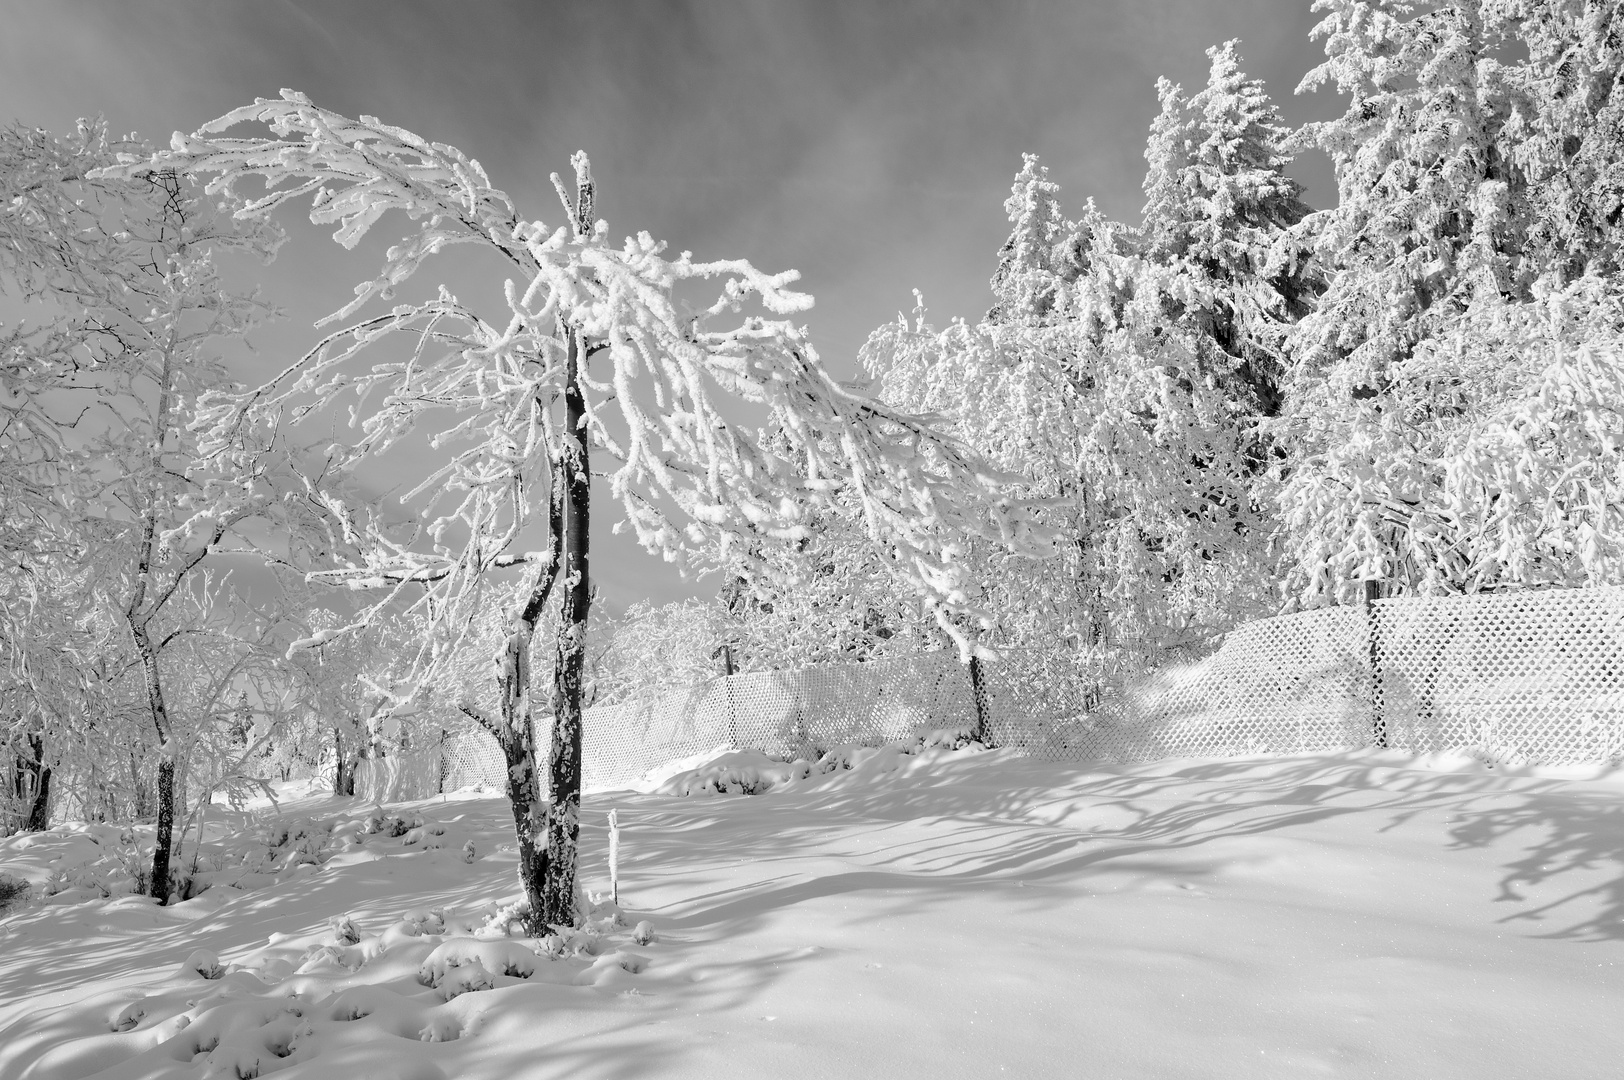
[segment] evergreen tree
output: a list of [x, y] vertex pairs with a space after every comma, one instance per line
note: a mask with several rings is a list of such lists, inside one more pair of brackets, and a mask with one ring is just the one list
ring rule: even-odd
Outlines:
[[[1341, 119], [1306, 127], [1299, 141], [1330, 152], [1337, 172], [1340, 205], [1301, 222], [1327, 269], [1327, 291], [1291, 335], [1294, 458], [1281, 495], [1283, 545], [1294, 564], [1287, 590], [1304, 601], [1354, 598], [1362, 581], [1380, 581], [1388, 591], [1431, 593], [1605, 578], [1609, 548], [1586, 531], [1604, 528], [1607, 484], [1576, 489], [1569, 481], [1611, 468], [1604, 393], [1616, 364], [1609, 286], [1592, 272], [1616, 265], [1614, 181], [1621, 161], [1614, 87], [1619, 63], [1615, 5], [1440, 0], [1415, 3], [1320, 0], [1328, 60], [1305, 77], [1304, 88], [1333, 80], [1351, 101]], [[1545, 473], [1559, 444], [1578, 473], [1548, 472], [1554, 490], [1541, 494], [1517, 478]], [[1572, 336], [1573, 319], [1553, 311], [1592, 308], [1590, 347]], [[1521, 446], [1525, 465], [1506, 471], [1505, 447]]]
[[1290, 231], [1309, 211], [1300, 198], [1302, 187], [1285, 173], [1292, 159], [1285, 147], [1289, 133], [1260, 81], [1247, 78], [1240, 70], [1233, 40], [1207, 52], [1212, 64], [1207, 86], [1191, 100], [1165, 79], [1157, 81], [1161, 109], [1149, 135], [1140, 251], [1145, 260], [1167, 272], [1152, 275], [1150, 284], [1161, 292], [1166, 316], [1189, 334], [1203, 366], [1247, 412], [1271, 417], [1279, 412], [1283, 393], [1282, 340], [1286, 329], [1308, 311], [1316, 285], [1306, 253]]
[[1326, 38], [1327, 60], [1304, 76], [1299, 92], [1333, 82], [1350, 100], [1343, 117], [1304, 126], [1296, 145], [1326, 151], [1336, 171], [1338, 206], [1307, 217], [1301, 225], [1328, 270], [1326, 291], [1291, 335], [1294, 360], [1310, 378], [1325, 378], [1330, 395], [1367, 398], [1383, 393], [1390, 368], [1478, 296], [1528, 298], [1533, 276], [1525, 254], [1526, 182], [1508, 155], [1502, 136], [1518, 97], [1508, 67], [1496, 54], [1510, 39], [1508, 26], [1477, 0], [1318, 0], [1314, 8], [1330, 12], [1314, 32]]
[[1613, 0], [1523, 0], [1508, 6], [1517, 19], [1516, 38], [1528, 51], [1528, 60], [1514, 71], [1512, 81], [1522, 94], [1511, 128], [1517, 139], [1513, 153], [1526, 175], [1533, 219], [1528, 240], [1530, 256], [1541, 270], [1565, 284], [1587, 274], [1600, 277], [1624, 270], [1624, 10]]
[[1013, 229], [998, 254], [998, 263], [990, 283], [997, 301], [985, 316], [987, 322], [1018, 323], [1042, 323], [1060, 317], [1064, 301], [1064, 286], [1080, 273], [1086, 240], [1076, 226], [1063, 218], [1058, 201], [1059, 185], [1048, 179], [1048, 171], [1034, 154], [1023, 154], [1023, 168], [1013, 180], [1010, 196], [1003, 205]]

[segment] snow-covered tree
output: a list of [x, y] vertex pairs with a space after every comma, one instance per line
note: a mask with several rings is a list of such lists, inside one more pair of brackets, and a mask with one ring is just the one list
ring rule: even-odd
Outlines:
[[987, 547], [973, 552], [997, 595], [991, 640], [1005, 646], [1051, 650], [1062, 642], [1090, 677], [1200, 642], [1257, 607], [1264, 536], [1245, 494], [1244, 467], [1228, 401], [1195, 374], [1195, 356], [1172, 335], [1154, 336], [1149, 311], [1112, 311], [1114, 298], [1100, 295], [1118, 273], [1135, 273], [1137, 256], [1123, 256], [1106, 241], [1093, 246], [1089, 262], [1108, 280], [1096, 283], [1093, 269], [1078, 280], [1077, 309], [1090, 315], [1045, 326], [953, 323], [939, 331], [926, 321], [923, 310], [873, 333], [861, 354], [886, 399], [906, 408], [941, 413], [955, 434], [1025, 480], [1025, 494], [1044, 503], [1044, 522], [1062, 538], [1062, 558], [1041, 563]]
[[1362, 401], [1342, 413], [1321, 414], [1313, 443], [1327, 448], [1289, 480], [1284, 491], [1286, 545], [1297, 569], [1289, 584], [1295, 595], [1353, 597], [1351, 582], [1380, 579], [1399, 591], [1428, 594], [1543, 585], [1615, 584], [1624, 581], [1624, 303], [1615, 283], [1587, 277], [1528, 303], [1493, 301], [1477, 304], [1392, 368], [1382, 402]]
[[[114, 604], [138, 658], [157, 749], [158, 836], [151, 878], [153, 895], [166, 899], [179, 745], [170, 713], [164, 648], [175, 639], [156, 632], [167, 608], [236, 525], [282, 506], [282, 492], [267, 482], [281, 451], [264, 443], [236, 448], [256, 469], [221, 478], [198, 456], [192, 410], [202, 392], [231, 385], [217, 351], [222, 342], [241, 338], [265, 315], [263, 304], [224, 287], [214, 261], [223, 250], [268, 257], [280, 238], [274, 230], [218, 216], [185, 179], [164, 169], [134, 179], [96, 170], [146, 156], [148, 147], [110, 139], [99, 125], [83, 125], [72, 140], [13, 129], [0, 139], [0, 186], [11, 200], [1, 221], [0, 281], [32, 304], [38, 323], [12, 331], [5, 342], [8, 403], [25, 436], [0, 448], [21, 467], [10, 474], [28, 498], [17, 503], [72, 547], [64, 555], [99, 572], [98, 590]], [[29, 495], [47, 482], [50, 496]]]
[[719, 650], [729, 642], [725, 608], [715, 600], [692, 599], [660, 605], [638, 600], [599, 637], [602, 647], [591, 672], [594, 705], [611, 705], [654, 698], [674, 688], [698, 685], [727, 672]]
[[1314, 33], [1326, 38], [1327, 60], [1304, 76], [1299, 92], [1331, 82], [1350, 100], [1343, 117], [1304, 126], [1296, 142], [1328, 153], [1336, 171], [1339, 203], [1302, 221], [1328, 271], [1325, 293], [1291, 335], [1296, 362], [1327, 380], [1329, 392], [1341, 398], [1380, 394], [1389, 365], [1400, 360], [1477, 296], [1528, 296], [1533, 269], [1520, 258], [1524, 247], [1523, 178], [1507, 155], [1502, 135], [1517, 97], [1506, 65], [1495, 53], [1508, 42], [1508, 28], [1479, 0], [1318, 0], [1314, 8], [1329, 12]]
[[1515, 119], [1508, 125], [1513, 141], [1512, 155], [1524, 173], [1532, 212], [1527, 244], [1533, 263], [1562, 286], [1580, 276], [1606, 277], [1624, 270], [1624, 11], [1611, 0], [1522, 0], [1498, 6], [1515, 17], [1515, 36], [1529, 56], [1511, 72], [1511, 81], [1522, 93]]
[[[299, 696], [307, 708], [289, 725], [289, 731], [308, 747], [331, 748], [334, 764], [333, 794], [353, 797], [359, 760], [369, 752], [379, 738], [377, 729], [403, 678], [409, 676], [410, 661], [424, 628], [422, 620], [402, 615], [384, 615], [351, 632], [327, 639], [321, 645], [298, 651], [287, 659], [295, 673]], [[327, 607], [314, 606], [304, 615], [305, 640], [344, 626], [347, 620]]]
[[1141, 286], [1157, 290], [1168, 322], [1188, 336], [1202, 369], [1247, 413], [1265, 418], [1279, 413], [1284, 390], [1282, 344], [1286, 328], [1308, 311], [1316, 286], [1304, 244], [1289, 231], [1309, 212], [1300, 198], [1302, 187], [1285, 173], [1292, 160], [1284, 148], [1290, 134], [1261, 82], [1240, 72], [1235, 40], [1208, 51], [1211, 67], [1207, 86], [1190, 99], [1164, 78], [1157, 85], [1161, 108], [1146, 148], [1145, 204], [1138, 248], [1151, 269]]
[[[262, 217], [292, 198], [314, 195], [312, 220], [339, 225], [334, 238], [350, 247], [392, 208], [418, 223], [414, 232], [388, 252], [385, 269], [332, 318], [348, 319], [373, 297], [387, 299], [434, 253], [451, 244], [477, 243], [516, 274], [493, 321], [482, 317], [449, 292], [372, 317], [335, 334], [279, 378], [245, 398], [220, 403], [212, 418], [217, 438], [230, 440], [243, 424], [333, 402], [344, 392], [372, 393], [349, 463], [386, 453], [415, 430], [450, 451], [444, 465], [412, 492], [423, 530], [405, 537], [334, 498], [330, 504], [368, 553], [363, 561], [324, 576], [396, 595], [424, 588], [436, 626], [421, 671], [431, 675], [491, 589], [491, 571], [520, 565], [526, 574], [496, 666], [497, 711], [469, 710], [504, 748], [531, 930], [574, 920], [579, 817], [584, 650], [591, 587], [588, 566], [589, 454], [609, 459], [608, 485], [643, 545], [670, 558], [753, 559], [754, 544], [804, 536], [806, 510], [840, 488], [856, 493], [870, 532], [966, 651], [973, 646], [959, 622], [978, 615], [973, 582], [958, 555], [968, 532], [1020, 539], [1024, 521], [997, 491], [999, 477], [917, 419], [844, 389], [823, 370], [801, 329], [757, 314], [720, 328], [720, 318], [755, 300], [774, 316], [803, 310], [811, 300], [788, 289], [795, 273], [764, 275], [742, 260], [708, 263], [668, 258], [646, 232], [615, 246], [594, 213], [595, 188], [586, 157], [576, 155], [574, 193], [557, 184], [566, 213], [561, 227], [524, 218], [472, 158], [367, 118], [355, 122], [286, 93], [225, 115], [132, 174], [211, 175], [210, 192], [239, 199], [239, 217]], [[549, 801], [543, 801], [535, 770], [530, 644], [556, 583], [565, 594], [555, 664]], [[760, 407], [789, 442], [792, 455], [775, 454], [722, 417], [711, 400], [717, 391]], [[398, 332], [413, 342], [403, 358], [360, 369], [354, 361], [369, 345]], [[676, 295], [714, 278], [723, 286], [716, 302], [695, 309]], [[275, 137], [227, 138], [222, 133], [242, 123], [266, 123]], [[266, 194], [249, 200], [238, 190], [249, 175], [265, 179]]]
[[[1605, 382], [1613, 323], [1605, 287], [1587, 270], [1614, 266], [1610, 186], [1621, 163], [1613, 85], [1619, 68], [1616, 12], [1610, 5], [1503, 3], [1462, 0], [1398, 3], [1321, 0], [1327, 60], [1304, 79], [1304, 88], [1334, 81], [1350, 102], [1342, 118], [1305, 127], [1298, 142], [1328, 151], [1338, 174], [1339, 205], [1302, 221], [1326, 273], [1327, 291], [1291, 334], [1293, 458], [1281, 499], [1284, 546], [1295, 562], [1288, 591], [1303, 602], [1352, 598], [1362, 580], [1383, 580], [1390, 591], [1447, 592], [1558, 580], [1593, 580], [1605, 557], [1580, 558], [1583, 543], [1563, 531], [1601, 523], [1563, 508], [1576, 493], [1549, 500], [1508, 473], [1494, 480], [1488, 449], [1516, 432], [1546, 431], [1524, 464], [1535, 473], [1556, 464], [1555, 445], [1580, 456], [1545, 477], [1563, 490], [1565, 468], [1593, 469], [1600, 443], [1555, 436], [1550, 403], [1567, 393], [1571, 415], [1605, 416], [1577, 403]], [[1573, 315], [1555, 316], [1552, 306], [1593, 311], [1593, 347], [1569, 334]], [[1488, 417], [1499, 417], [1501, 437], [1489, 435]], [[1481, 545], [1499, 531], [1492, 558]]]
[[1011, 223], [1011, 232], [998, 254], [998, 262], [990, 284], [996, 300], [985, 321], [1006, 323], [1041, 323], [1062, 316], [1066, 286], [1082, 271], [1088, 237], [1082, 227], [1063, 218], [1059, 203], [1059, 185], [1051, 180], [1036, 154], [1023, 154], [1023, 167], [1013, 181], [1010, 196], [1003, 205]]
[[[727, 651], [722, 661], [739, 671], [794, 668], [819, 663], [850, 663], [952, 645], [923, 605], [918, 594], [889, 569], [882, 554], [867, 538], [859, 509], [840, 499], [816, 512], [810, 520], [811, 535], [789, 548], [768, 549], [762, 554], [776, 569], [767, 577], [732, 574], [717, 597], [721, 608], [717, 640]], [[985, 606], [996, 612], [1000, 583], [992, 573], [983, 573]], [[973, 559], [977, 543], [970, 542], [967, 557]], [[983, 631], [979, 639], [991, 644]]]

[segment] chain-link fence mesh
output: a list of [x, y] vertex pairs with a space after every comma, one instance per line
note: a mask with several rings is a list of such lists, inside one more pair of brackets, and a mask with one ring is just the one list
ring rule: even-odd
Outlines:
[[[1461, 748], [1509, 764], [1560, 764], [1624, 760], [1624, 586], [1430, 599], [1398, 598], [1259, 620], [1231, 630], [1210, 655], [1116, 675], [1091, 671], [1064, 654], [1014, 653], [982, 665], [984, 712], [991, 741], [1043, 759], [1140, 762], [1164, 758], [1323, 751], [1377, 745], [1422, 752]], [[583, 781], [589, 789], [623, 785], [663, 763], [729, 745], [800, 757], [848, 742], [880, 743], [926, 729], [970, 725], [976, 717], [972, 680], [953, 652], [934, 652], [877, 661], [737, 675], [673, 691], [651, 701], [586, 710]], [[451, 732], [413, 755], [364, 763], [357, 790], [380, 800], [417, 797], [473, 784], [501, 788], [505, 767], [492, 739], [477, 730]], [[538, 726], [538, 745], [548, 745], [545, 724]]]

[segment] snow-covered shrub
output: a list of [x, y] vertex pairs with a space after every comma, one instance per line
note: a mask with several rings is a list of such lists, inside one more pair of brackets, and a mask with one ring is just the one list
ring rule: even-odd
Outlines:
[[[535, 973], [539, 959], [536, 953], [515, 941], [505, 940], [482, 940], [470, 937], [455, 937], [441, 943], [423, 960], [416, 974], [419, 984], [444, 991], [446, 981], [467, 977], [457, 974], [471, 968], [478, 969], [488, 979], [491, 974], [528, 979]], [[483, 987], [466, 986], [455, 993], [461, 993], [471, 989], [488, 989], [493, 983], [488, 982]]]
[[225, 973], [215, 953], [205, 949], [198, 949], [191, 952], [181, 966], [181, 973], [193, 973], [207, 980], [217, 980]]
[[18, 908], [25, 904], [29, 898], [31, 890], [29, 882], [22, 878], [8, 873], [0, 872], [0, 918], [10, 913], [14, 908]]
[[332, 918], [329, 922], [336, 944], [348, 946], [357, 944], [360, 940], [360, 934], [351, 916], [346, 914]]

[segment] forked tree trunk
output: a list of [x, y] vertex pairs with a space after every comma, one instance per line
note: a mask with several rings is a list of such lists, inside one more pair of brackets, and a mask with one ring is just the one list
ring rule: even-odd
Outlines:
[[542, 797], [535, 750], [534, 705], [531, 695], [530, 657], [535, 627], [544, 612], [560, 572], [563, 548], [564, 494], [562, 483], [555, 477], [548, 505], [550, 561], [538, 576], [506, 636], [498, 663], [497, 686], [499, 716], [492, 720], [469, 708], [464, 710], [495, 737], [506, 764], [506, 790], [513, 818], [518, 851], [518, 871], [529, 909], [524, 922], [525, 932], [537, 937], [547, 932], [544, 908], [544, 882], [547, 872], [547, 803]]
[[550, 807], [547, 824], [546, 874], [543, 882], [540, 921], [547, 925], [574, 925], [580, 813], [583, 728], [583, 684], [587, 621], [590, 607], [589, 550], [590, 480], [584, 399], [578, 370], [586, 358], [577, 332], [569, 331], [565, 384], [565, 424], [562, 432], [561, 479], [567, 510], [564, 533], [562, 572], [565, 590], [555, 666], [556, 708], [549, 755]]

